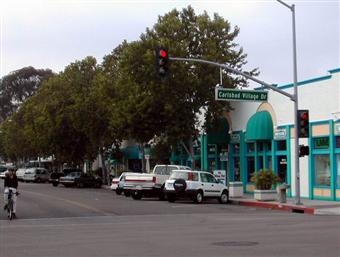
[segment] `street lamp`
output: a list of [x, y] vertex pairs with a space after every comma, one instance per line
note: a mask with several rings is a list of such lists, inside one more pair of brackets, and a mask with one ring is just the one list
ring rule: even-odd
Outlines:
[[293, 44], [293, 63], [294, 85], [294, 119], [295, 149], [295, 195], [296, 193], [295, 200], [295, 204], [298, 205], [302, 205], [300, 198], [300, 179], [299, 158], [298, 154], [299, 152], [299, 144], [298, 123], [298, 119], [297, 115], [298, 107], [298, 99], [297, 76], [297, 65], [296, 42], [296, 37], [295, 14], [295, 5], [289, 5], [280, 0], [276, 0], [280, 3], [289, 9], [292, 13], [292, 22]]

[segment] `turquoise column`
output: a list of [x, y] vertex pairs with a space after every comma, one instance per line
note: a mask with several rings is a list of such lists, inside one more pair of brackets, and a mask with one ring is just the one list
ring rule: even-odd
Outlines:
[[312, 142], [312, 126], [310, 122], [309, 127], [309, 134], [308, 143], [310, 152], [308, 157], [309, 175], [309, 197], [310, 199], [314, 199], [313, 187], [314, 185], [314, 165], [313, 158], [314, 160], [313, 151], [313, 147], [314, 149]]
[[202, 169], [206, 171], [208, 170], [208, 151], [207, 136], [205, 135], [203, 135], [204, 141], [203, 148], [202, 146], [203, 150], [203, 159], [202, 157], [203, 162]]
[[[271, 149], [272, 149], [271, 153], [272, 161], [272, 167], [269, 167], [275, 172], [273, 173], [277, 174], [277, 159], [275, 154], [276, 150], [276, 147], [275, 140], [272, 140], [271, 142], [272, 146]], [[288, 173], [288, 170], [287, 171]]]
[[245, 164], [246, 160], [246, 151], [245, 136], [245, 132], [244, 134], [241, 130], [240, 135], [240, 148], [239, 152], [240, 166], [240, 173], [241, 180], [243, 183], [243, 192], [246, 192], [247, 178], [247, 171], [246, 169], [247, 165]]
[[267, 143], [264, 143], [263, 141], [263, 167], [264, 169], [268, 169], [270, 167], [268, 167], [267, 152], [268, 146], [267, 148]]
[[[286, 126], [287, 133], [286, 142], [287, 147], [286, 151], [287, 155], [287, 184], [289, 184], [292, 188], [291, 177], [291, 171], [292, 173], [291, 164], [292, 159], [291, 156], [291, 128], [290, 126]], [[288, 191], [288, 197], [292, 197], [292, 190], [291, 187]]]
[[205, 141], [204, 143], [205, 139], [204, 135], [201, 135], [200, 140], [200, 156], [201, 164], [201, 168], [203, 171], [204, 163], [204, 155]]
[[254, 146], [255, 154], [254, 152], [255, 164], [255, 172], [256, 174], [259, 168], [258, 157], [258, 146], [256, 141], [254, 142]]
[[330, 151], [330, 166], [331, 184], [331, 196], [332, 200], [336, 200], [336, 173], [335, 154], [334, 126], [334, 121], [332, 120], [329, 121], [329, 126], [330, 130], [329, 137], [330, 145], [329, 143]]

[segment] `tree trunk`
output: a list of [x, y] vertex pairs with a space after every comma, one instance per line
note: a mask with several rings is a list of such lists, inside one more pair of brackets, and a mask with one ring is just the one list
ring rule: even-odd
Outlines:
[[108, 185], [109, 180], [108, 179], [108, 174], [103, 155], [103, 150], [101, 147], [99, 150], [99, 157], [101, 161], [102, 171], [102, 180], [104, 185]]
[[183, 141], [181, 141], [181, 143], [187, 153], [191, 158], [192, 162], [191, 168], [194, 169], [195, 169], [195, 165], [194, 154], [193, 146], [192, 137], [190, 137], [189, 142], [189, 150]]

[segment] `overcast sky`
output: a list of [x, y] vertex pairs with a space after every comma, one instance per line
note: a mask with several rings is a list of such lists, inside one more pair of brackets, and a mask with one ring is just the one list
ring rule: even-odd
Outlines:
[[[211, 0], [199, 1], [145, 1], [141, 0], [129, 1], [93, 1], [68, 0], [60, 1], [29, 1], [1, 0], [0, 4], [1, 20], [1, 58], [0, 77], [14, 70], [27, 66], [32, 66], [36, 68], [49, 68], [56, 72], [62, 71], [66, 65], [90, 55], [96, 57], [98, 62], [102, 62], [102, 57], [110, 52], [125, 39], [129, 41], [137, 40], [147, 27], [152, 27], [157, 21], [158, 15], [163, 15], [174, 8], [181, 9], [190, 5], [195, 9], [196, 14], [201, 14], [205, 9], [211, 16], [215, 12], [227, 19], [232, 25], [240, 27], [240, 34], [236, 41], [248, 55], [246, 69], [258, 67], [261, 73], [259, 78], [269, 83], [284, 84], [293, 82], [292, 53], [292, 38], [291, 11], [275, 0], [255, 1], [232, 0], [216, 1]], [[327, 75], [327, 70], [331, 69], [340, 68], [340, 0], [310, 0], [306, 1], [296, 0], [285, 2], [296, 5], [298, 76], [299, 81]]]

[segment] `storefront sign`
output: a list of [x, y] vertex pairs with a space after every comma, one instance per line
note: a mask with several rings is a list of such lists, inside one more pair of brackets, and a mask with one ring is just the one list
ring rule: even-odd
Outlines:
[[335, 124], [335, 134], [339, 135], [340, 133], [340, 124]]
[[321, 138], [315, 138], [314, 141], [314, 145], [315, 149], [328, 149], [329, 147], [329, 138], [327, 137], [323, 137]]
[[216, 150], [216, 145], [208, 145], [208, 153], [211, 154], [215, 154]]
[[213, 173], [216, 178], [216, 179], [220, 180], [223, 184], [224, 185], [226, 185], [226, 171], [224, 170], [214, 170]]
[[216, 87], [215, 92], [215, 100], [226, 101], [267, 101], [268, 99], [268, 92], [264, 91], [252, 90], [243, 90], [229, 89], [218, 87]]
[[221, 152], [220, 155], [220, 161], [228, 161], [228, 152]]
[[230, 142], [231, 144], [235, 144], [240, 143], [240, 134], [231, 134], [230, 137]]
[[286, 129], [277, 129], [276, 131], [275, 129], [274, 136], [274, 140], [282, 140], [286, 139], [287, 133], [286, 134]]

